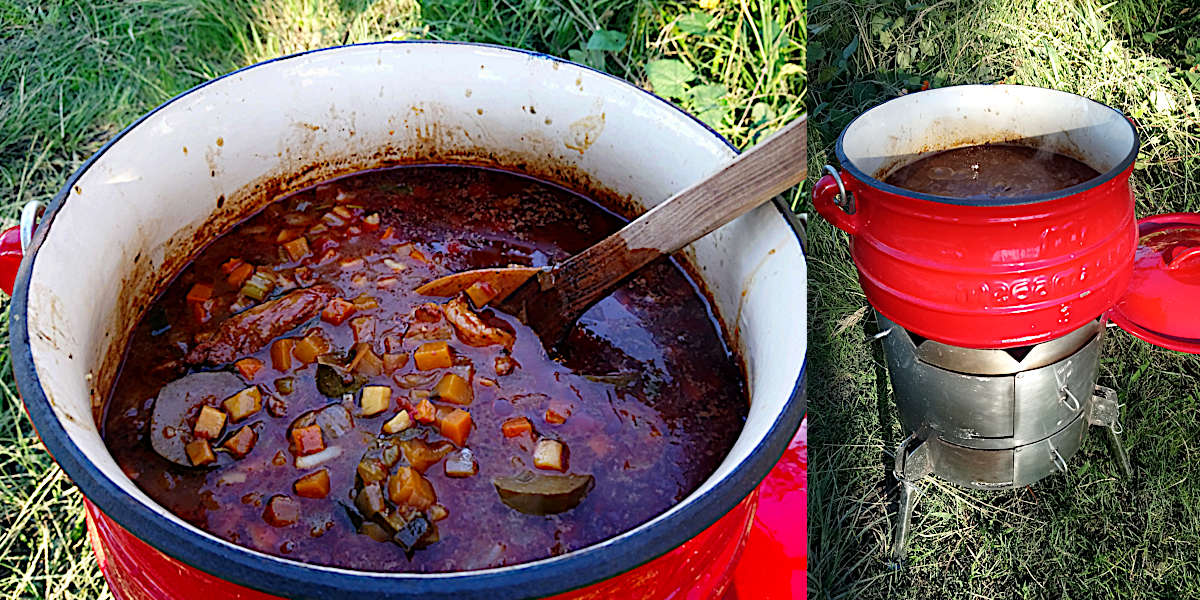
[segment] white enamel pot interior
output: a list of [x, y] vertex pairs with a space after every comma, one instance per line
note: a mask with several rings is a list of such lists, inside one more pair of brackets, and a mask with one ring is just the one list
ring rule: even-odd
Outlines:
[[895, 194], [946, 203], [970, 205], [985, 203], [976, 199], [951, 199], [905, 190], [882, 182], [896, 170], [931, 154], [949, 149], [986, 143], [1018, 143], [1073, 157], [1092, 167], [1104, 176], [1055, 192], [1027, 197], [1005, 203], [1028, 204], [1081, 192], [1108, 181], [1131, 165], [1137, 154], [1138, 142], [1135, 130], [1121, 113], [1105, 105], [1071, 93], [1036, 87], [1012, 85], [964, 85], [933, 89], [896, 98], [863, 113], [846, 128], [838, 139], [836, 151], [840, 164], [858, 179], [869, 185]]
[[198, 530], [154, 503], [123, 474], [102, 443], [93, 415], [111, 387], [131, 329], [145, 307], [197, 249], [277, 196], [337, 175], [386, 164], [467, 162], [523, 171], [582, 190], [605, 189], [639, 207], [650, 207], [708, 174], [736, 153], [719, 135], [665, 101], [613, 77], [543, 55], [483, 45], [416, 42], [349, 46], [290, 56], [242, 69], [178, 96], [124, 130], [74, 174], [47, 211], [22, 264], [13, 298], [10, 326], [17, 381], [34, 424], [51, 454], [88, 498], [117, 523], [166, 554], [228, 581], [285, 597], [340, 598], [359, 592], [377, 597], [511, 598], [550, 595], [611, 577], [654, 558], [694, 536], [741, 501], [774, 465], [799, 425], [804, 411], [803, 377], [806, 354], [806, 267], [799, 237], [778, 205], [766, 204], [688, 247], [683, 254], [705, 281], [731, 344], [744, 361], [752, 403], [745, 429], [717, 472], [683, 502], [647, 523], [604, 542], [561, 556], [503, 568], [448, 574], [372, 573], [308, 565], [248, 550]]

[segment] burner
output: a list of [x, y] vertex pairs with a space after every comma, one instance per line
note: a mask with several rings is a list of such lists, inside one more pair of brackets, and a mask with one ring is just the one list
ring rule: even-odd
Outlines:
[[1078, 451], [1089, 424], [1107, 428], [1120, 467], [1127, 476], [1131, 470], [1119, 437], [1121, 430], [1116, 391], [1095, 384], [1104, 329], [1099, 319], [1056, 339], [1039, 344], [1001, 350], [959, 348], [914, 335], [877, 313], [899, 418], [908, 435], [896, 450], [895, 474], [901, 485], [898, 521], [892, 552], [894, 560], [903, 558], [914, 506], [921, 492], [916, 483], [929, 474], [966, 488], [995, 490], [1024, 486], [1067, 468], [1067, 461]]

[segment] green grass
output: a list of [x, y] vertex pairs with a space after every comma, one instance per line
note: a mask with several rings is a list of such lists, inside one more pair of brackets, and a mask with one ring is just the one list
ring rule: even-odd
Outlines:
[[[901, 431], [870, 336], [874, 331], [849, 255], [846, 236], [818, 218], [810, 221], [811, 466], [809, 486], [810, 596], [814, 598], [1196, 598], [1200, 590], [1200, 359], [1155, 348], [1113, 329], [1105, 344], [1100, 383], [1120, 390], [1127, 445], [1136, 475], [1121, 480], [1101, 431], [1093, 429], [1066, 474], [1054, 475], [1028, 488], [992, 493], [968, 491], [928, 480], [914, 519], [908, 562], [902, 570], [889, 569], [885, 552], [892, 530], [896, 489], [886, 478]], [[833, 159], [831, 148], [837, 134], [855, 115], [887, 99], [921, 87], [999, 81], [1059, 88], [1093, 97], [1133, 116], [1144, 139], [1134, 182], [1139, 217], [1157, 212], [1200, 210], [1200, 67], [1200, 13], [1187, 2], [1157, 1], [992, 0], [926, 3], [877, 0], [872, 2], [827, 1], [810, 4], [810, 97], [811, 172]]]
[[[232, 69], [283, 54], [350, 42], [403, 39], [449, 39], [487, 42], [522, 47], [579, 60], [658, 91], [696, 113], [741, 147], [799, 115], [804, 104], [804, 0], [740, 0], [721, 2], [622, 0], [536, 0], [415, 2], [403, 0], [289, 0], [250, 2], [243, 0], [0, 0], [0, 225], [9, 226], [25, 201], [50, 199], [74, 169], [112, 135], [136, 117], [183, 90]], [[0, 598], [109, 598], [89, 549], [79, 494], [42, 449], [22, 409], [13, 384], [5, 331], [0, 336]]]

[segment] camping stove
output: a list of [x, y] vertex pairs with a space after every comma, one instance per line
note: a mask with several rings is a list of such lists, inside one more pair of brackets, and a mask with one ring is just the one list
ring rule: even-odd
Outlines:
[[1115, 390], [1095, 384], [1105, 326], [1099, 318], [1057, 339], [1035, 345], [1004, 349], [970, 349], [944, 344], [909, 332], [877, 313], [898, 415], [907, 435], [895, 452], [895, 474], [900, 484], [898, 519], [892, 551], [895, 561], [903, 558], [913, 511], [921, 491], [917, 483], [930, 474], [963, 487], [992, 490], [1025, 486], [1067, 468], [1090, 424], [1106, 428], [1120, 468], [1127, 476], [1131, 469], [1120, 441], [1119, 407]]

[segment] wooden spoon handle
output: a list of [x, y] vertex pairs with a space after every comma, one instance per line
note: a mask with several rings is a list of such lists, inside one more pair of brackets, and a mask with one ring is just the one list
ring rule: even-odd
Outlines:
[[540, 298], [535, 306], [525, 306], [522, 297], [529, 300], [533, 285], [526, 285], [501, 305], [535, 328], [546, 344], [553, 344], [563, 336], [577, 317], [590, 305], [605, 295], [625, 277], [659, 256], [674, 252], [802, 181], [807, 169], [805, 117], [801, 117], [742, 154], [713, 174], [653, 208], [606, 239], [537, 276], [537, 287], [543, 292], [559, 291]]

